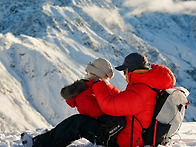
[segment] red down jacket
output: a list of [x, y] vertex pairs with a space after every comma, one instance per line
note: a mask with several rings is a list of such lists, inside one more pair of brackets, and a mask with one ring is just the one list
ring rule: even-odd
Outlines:
[[[150, 124], [155, 106], [157, 93], [150, 88], [163, 89], [172, 88], [175, 84], [175, 78], [172, 72], [166, 67], [162, 65], [152, 65], [152, 69], [145, 73], [139, 73], [129, 72], [130, 82], [125, 90], [114, 96], [110, 95], [110, 94], [106, 86], [105, 82], [101, 81], [93, 85], [93, 91], [101, 108], [104, 113], [115, 116], [125, 116], [127, 123], [125, 127], [118, 136], [118, 143], [120, 147], [130, 147], [132, 119], [133, 115], [138, 119], [144, 128], [147, 128]], [[138, 121], [134, 121], [133, 134], [133, 147], [138, 146], [143, 146], [143, 141], [141, 136], [142, 128]]]
[[[85, 81], [85, 84], [88, 86], [87, 89], [83, 91], [76, 96], [68, 100], [66, 100], [67, 104], [72, 107], [76, 107], [80, 114], [87, 115], [96, 118], [104, 114], [100, 108], [94, 94], [92, 90], [92, 87], [94, 83], [93, 81], [95, 80], [91, 80], [89, 81]], [[106, 86], [107, 90], [109, 90], [110, 94], [113, 95], [114, 95], [120, 92], [120, 90], [115, 87], [111, 84]]]

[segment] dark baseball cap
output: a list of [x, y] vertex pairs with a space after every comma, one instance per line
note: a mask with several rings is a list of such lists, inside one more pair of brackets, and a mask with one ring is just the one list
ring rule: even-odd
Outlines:
[[126, 69], [127, 67], [128, 69], [129, 70], [127, 71], [132, 72], [137, 69], [149, 69], [149, 65], [147, 57], [139, 53], [133, 53], [129, 54], [129, 55], [125, 57], [123, 64], [117, 67], [114, 68], [117, 70], [122, 71]]

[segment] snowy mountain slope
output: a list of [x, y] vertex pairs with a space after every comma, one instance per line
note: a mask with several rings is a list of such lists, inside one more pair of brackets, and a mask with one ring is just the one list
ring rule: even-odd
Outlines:
[[[185, 116], [187, 121], [195, 121], [196, 115], [193, 113], [195, 108], [196, 84], [195, 72], [196, 70], [196, 62], [195, 58], [196, 54], [196, 19], [194, 7], [196, 2], [191, 1], [192, 5], [188, 7], [187, 2], [176, 2], [176, 4], [184, 4], [186, 9], [182, 9], [176, 13], [170, 11], [166, 12], [155, 10], [157, 11], [142, 10], [138, 4], [130, 4], [128, 0], [118, 1], [105, 0], [101, 1], [81, 0], [70, 0], [66, 1], [60, 0], [53, 1], [23, 0], [19, 1], [15, 0], [2, 0], [0, 3], [0, 49], [1, 76], [0, 99], [4, 106], [0, 110], [0, 122], [2, 131], [10, 131], [14, 129], [21, 130], [28, 129], [32, 130], [38, 127], [43, 128], [54, 126], [65, 118], [77, 112], [69, 107], [60, 96], [59, 91], [65, 84], [69, 84], [78, 79], [84, 76], [85, 65], [90, 61], [98, 57], [104, 57], [111, 61], [114, 66], [119, 65], [127, 54], [138, 51], [144, 53], [149, 59], [150, 63], [163, 64], [171, 68], [177, 79], [177, 85], [182, 85], [189, 89], [191, 93], [190, 98], [193, 102], [189, 108]], [[117, 72], [111, 83], [124, 90], [126, 84], [124, 78], [121, 73]], [[138, 8], [139, 12], [135, 13]]]
[[[0, 129], [3, 130], [11, 130], [22, 129], [20, 130], [29, 129], [33, 129], [36, 127], [46, 127], [46, 126], [50, 127], [50, 125], [46, 123], [45, 119], [36, 111], [32, 107], [30, 103], [26, 100], [23, 94], [21, 85], [17, 80], [13, 78], [3, 65], [2, 66], [2, 62], [0, 65], [1, 69], [0, 76], [1, 76], [0, 85], [1, 83], [0, 95], [1, 99], [0, 100], [1, 105], [0, 110], [0, 115], [1, 125]], [[37, 123], [34, 122], [34, 120], [37, 120]], [[14, 112], [12, 113], [5, 113], [7, 112]]]

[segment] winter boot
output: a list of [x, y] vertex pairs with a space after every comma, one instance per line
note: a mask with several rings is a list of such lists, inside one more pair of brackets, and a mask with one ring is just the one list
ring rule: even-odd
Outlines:
[[21, 134], [21, 140], [24, 147], [32, 147], [33, 145], [33, 139], [30, 135], [25, 132]]

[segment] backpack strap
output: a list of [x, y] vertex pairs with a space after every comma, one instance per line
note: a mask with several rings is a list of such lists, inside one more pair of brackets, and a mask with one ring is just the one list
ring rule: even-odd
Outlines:
[[158, 120], [155, 121], [154, 129], [153, 138], [153, 142], [152, 146], [155, 147], [156, 146], [156, 142], [157, 130], [157, 126]]
[[135, 116], [133, 114], [132, 119], [131, 132], [131, 145], [129, 146], [133, 147], [133, 132], [134, 124]]
[[[131, 142], [130, 146], [133, 147], [133, 136], [134, 130], [133, 132], [134, 127], [134, 123], [136, 119], [137, 121], [140, 125], [142, 127], [142, 131], [144, 128], [141, 123], [137, 117], [136, 118], [134, 114], [132, 117], [131, 131]], [[139, 140], [141, 138], [138, 138], [138, 142]]]

